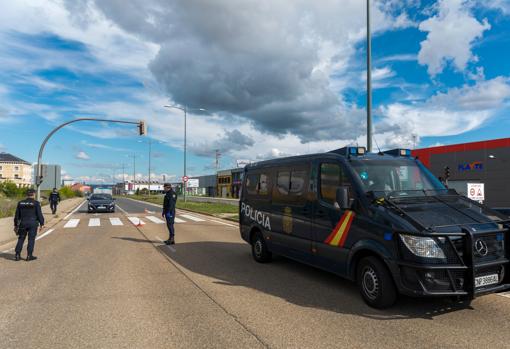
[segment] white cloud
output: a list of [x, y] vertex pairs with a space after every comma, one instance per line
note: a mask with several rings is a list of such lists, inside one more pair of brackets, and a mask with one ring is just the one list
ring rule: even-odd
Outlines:
[[388, 128], [395, 128], [399, 134], [408, 134], [415, 133], [421, 136], [445, 136], [458, 134], [476, 129], [503, 107], [510, 98], [510, 87], [508, 79], [501, 77], [486, 81], [479, 81], [472, 85], [468, 85], [458, 88], [451, 88], [445, 93], [438, 93], [424, 102], [410, 105], [394, 103], [380, 109], [384, 119], [381, 126]]
[[75, 156], [76, 159], [83, 160], [89, 160], [90, 158], [90, 156], [86, 153], [83, 151], [79, 151]]
[[434, 76], [442, 72], [447, 63], [451, 61], [456, 69], [460, 71], [464, 71], [468, 62], [478, 59], [472, 54], [472, 46], [475, 41], [483, 36], [483, 32], [490, 29], [491, 27], [486, 18], [480, 23], [470, 12], [470, 8], [468, 4], [465, 0], [440, 0], [438, 4], [439, 9], [438, 14], [420, 23], [419, 28], [421, 31], [428, 32], [427, 37], [421, 44], [421, 48], [418, 55], [418, 62], [423, 65], [427, 65], [429, 75]]

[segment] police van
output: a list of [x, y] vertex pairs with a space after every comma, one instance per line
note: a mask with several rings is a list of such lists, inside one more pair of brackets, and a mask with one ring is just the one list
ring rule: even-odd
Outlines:
[[510, 224], [508, 218], [448, 189], [423, 166], [418, 159], [412, 157], [410, 150], [398, 149], [376, 153], [367, 153], [364, 147], [346, 147], [327, 153], [283, 158], [251, 164], [245, 167], [239, 208], [241, 237], [251, 245], [253, 258], [260, 263], [270, 262], [273, 254], [281, 255], [334, 273], [357, 283], [360, 293], [367, 304], [379, 308], [389, 307], [396, 301], [398, 294], [420, 297], [424, 296], [459, 297], [469, 300], [483, 294], [502, 291], [510, 288], [510, 277], [506, 270], [509, 262]]

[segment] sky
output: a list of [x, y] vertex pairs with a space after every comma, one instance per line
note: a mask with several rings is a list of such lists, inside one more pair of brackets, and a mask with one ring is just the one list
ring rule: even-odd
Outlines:
[[[187, 173], [191, 176], [215, 173], [217, 151], [220, 169], [235, 167], [239, 159], [253, 161], [293, 155], [328, 151], [347, 145], [366, 145], [366, 2], [359, 0], [173, 0], [45, 0], [1, 0], [0, 25], [0, 149], [32, 162], [36, 162], [38, 150], [45, 136], [61, 123], [80, 117], [90, 117], [131, 121], [145, 120], [148, 125], [148, 136], [138, 137], [136, 126], [91, 122], [75, 123], [57, 132], [46, 146], [43, 162], [61, 164], [65, 178], [92, 183], [108, 183], [125, 179], [147, 179], [149, 171], [149, 141], [151, 145], [151, 177], [160, 180], [177, 180], [183, 175], [184, 112], [163, 105], [187, 106]], [[372, 25], [374, 145], [382, 149], [424, 147], [509, 137], [510, 117], [510, 0], [372, 0]]]

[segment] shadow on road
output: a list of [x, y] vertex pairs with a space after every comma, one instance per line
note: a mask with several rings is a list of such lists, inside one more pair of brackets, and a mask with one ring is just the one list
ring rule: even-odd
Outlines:
[[473, 309], [467, 304], [447, 299], [414, 299], [406, 297], [400, 297], [396, 305], [392, 309], [379, 310], [368, 307], [363, 301], [355, 284], [330, 273], [322, 271], [282, 257], [275, 258], [272, 263], [264, 264], [256, 263], [252, 258], [248, 244], [206, 241], [208, 242], [177, 243], [175, 247], [176, 253], [161, 245], [156, 247], [172, 260], [184, 268], [196, 273], [220, 280], [215, 282], [222, 285], [233, 286], [241, 286], [257, 290], [286, 300], [291, 303], [301, 306], [317, 308], [339, 313], [353, 314], [379, 320], [395, 320], [413, 318], [432, 319], [440, 315], [464, 309]]
[[0, 258], [7, 259], [5, 260], [10, 260], [14, 261], [15, 254], [13, 252], [12, 254], [8, 253], [0, 253]]
[[160, 241], [156, 241], [152, 240], [142, 239], [127, 237], [112, 237], [112, 239], [115, 239], [127, 241], [141, 243], [146, 243], [157, 244], [162, 242]]

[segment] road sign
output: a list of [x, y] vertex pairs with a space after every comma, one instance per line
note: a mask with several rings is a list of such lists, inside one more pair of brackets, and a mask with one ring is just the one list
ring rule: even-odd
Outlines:
[[187, 176], [183, 176], [182, 179], [182, 181], [186, 183], [187, 181], [188, 183], [189, 177]]
[[475, 201], [482, 202], [485, 200], [484, 191], [484, 183], [467, 183], [467, 189], [468, 198]]
[[199, 186], [199, 179], [197, 178], [190, 178], [187, 183], [188, 188], [198, 188]]

